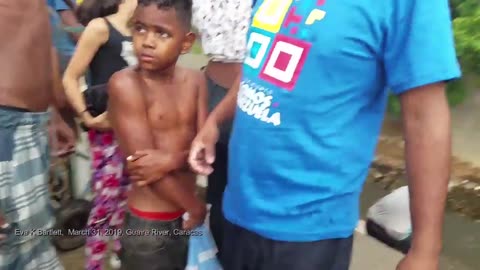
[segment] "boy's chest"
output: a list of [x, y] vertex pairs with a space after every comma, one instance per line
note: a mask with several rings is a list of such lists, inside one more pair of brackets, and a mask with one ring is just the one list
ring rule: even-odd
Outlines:
[[197, 91], [192, 83], [187, 82], [187, 83], [176, 84], [167, 86], [163, 86], [157, 91], [152, 91], [147, 97], [147, 111], [149, 120], [154, 127], [162, 129], [194, 123], [196, 119], [197, 101]]

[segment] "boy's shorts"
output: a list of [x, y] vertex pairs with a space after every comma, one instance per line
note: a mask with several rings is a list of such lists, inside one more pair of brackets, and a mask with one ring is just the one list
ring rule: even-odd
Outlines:
[[186, 266], [188, 249], [188, 236], [183, 233], [182, 226], [182, 217], [169, 221], [157, 220], [148, 220], [138, 216], [128, 211], [125, 218], [122, 233], [120, 240], [122, 248], [120, 255], [122, 270], [184, 270]]

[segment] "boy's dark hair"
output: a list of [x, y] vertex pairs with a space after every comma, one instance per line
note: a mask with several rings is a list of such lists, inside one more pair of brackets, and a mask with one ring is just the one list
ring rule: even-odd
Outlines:
[[76, 14], [78, 19], [80, 23], [86, 26], [90, 21], [94, 19], [108, 16], [114, 14], [118, 11], [119, 6], [123, 0], [84, 0], [80, 6], [76, 10]]
[[143, 6], [156, 5], [160, 9], [165, 9], [174, 8], [180, 19], [184, 22], [186, 27], [191, 28], [192, 8], [192, 0], [138, 0], [138, 5]]

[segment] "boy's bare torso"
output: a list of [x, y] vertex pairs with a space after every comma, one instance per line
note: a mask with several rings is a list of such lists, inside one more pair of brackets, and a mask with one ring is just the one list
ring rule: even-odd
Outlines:
[[45, 0], [0, 0], [0, 33], [2, 37], [0, 44], [0, 105], [13, 106], [28, 109], [32, 111], [43, 111], [47, 109], [51, 98], [52, 77], [51, 58], [51, 36], [49, 19]]
[[[130, 76], [136, 76], [138, 89], [130, 89], [133, 91], [142, 91], [146, 102], [148, 119], [154, 140], [155, 148], [156, 149], [166, 153], [176, 153], [188, 150], [197, 132], [197, 112], [199, 87], [197, 71], [176, 67], [175, 76], [172, 82], [168, 83], [144, 80], [140, 75], [138, 71], [131, 69]], [[142, 188], [134, 187], [129, 195], [129, 204], [135, 205], [135, 207], [147, 211], [174, 211], [181, 210], [178, 206], [162, 198], [150, 188]], [[166, 176], [174, 178], [177, 182], [182, 183], [194, 192], [196, 176], [185, 164], [185, 168], [176, 171]]]

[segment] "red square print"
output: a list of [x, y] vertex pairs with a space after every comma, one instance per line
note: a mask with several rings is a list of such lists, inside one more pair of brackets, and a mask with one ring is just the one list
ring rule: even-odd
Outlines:
[[259, 75], [260, 78], [272, 84], [291, 92], [295, 86], [308, 54], [311, 44], [294, 38], [278, 34], [275, 39], [268, 54], [267, 59]]
[[292, 55], [289, 54], [285, 52], [280, 52], [278, 59], [275, 64], [275, 68], [279, 69], [280, 70], [284, 71], [286, 70], [291, 59]]

